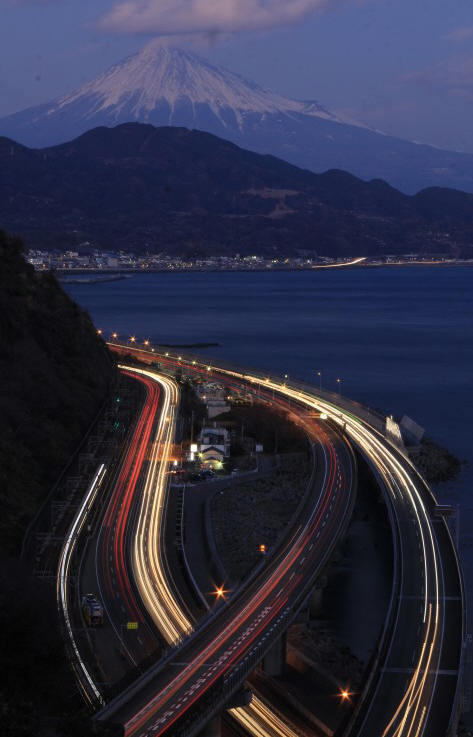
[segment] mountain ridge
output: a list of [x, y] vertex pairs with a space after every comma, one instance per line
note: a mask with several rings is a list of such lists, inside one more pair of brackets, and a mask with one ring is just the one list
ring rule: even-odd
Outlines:
[[29, 149], [7, 138], [0, 138], [0, 223], [27, 238], [32, 247], [65, 248], [88, 240], [98, 247], [185, 254], [275, 253], [289, 255], [308, 253], [331, 256], [423, 252], [470, 256], [473, 239], [473, 196], [459, 191], [427, 189], [414, 196], [404, 195], [382, 180], [365, 182], [346, 172], [334, 170], [318, 175], [269, 155], [256, 154], [211, 134], [179, 128], [130, 123], [112, 128], [99, 127], [68, 143], [44, 149]]

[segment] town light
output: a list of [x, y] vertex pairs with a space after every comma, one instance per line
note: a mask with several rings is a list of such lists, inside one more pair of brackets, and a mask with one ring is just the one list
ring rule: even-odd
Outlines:
[[267, 554], [266, 553], [266, 545], [264, 544], [260, 544], [259, 547], [259, 552], [263, 555]]
[[113, 332], [111, 336], [113, 338], [111, 339], [116, 339], [118, 338], [118, 334], [115, 332]]
[[136, 338], [133, 336], [131, 336], [130, 339], [129, 339], [131, 343], [132, 343], [136, 342]]
[[97, 329], [97, 333], [98, 335], [102, 335], [102, 331], [101, 329]]
[[225, 599], [225, 594], [229, 593], [227, 592], [229, 591], [225, 590], [223, 585], [219, 587], [216, 587], [214, 592], [213, 592], [216, 597], [216, 599]]

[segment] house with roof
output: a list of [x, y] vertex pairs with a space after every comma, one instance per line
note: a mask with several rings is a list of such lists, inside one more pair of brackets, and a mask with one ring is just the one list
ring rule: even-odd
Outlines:
[[198, 438], [198, 453], [202, 463], [210, 468], [220, 468], [225, 459], [230, 456], [230, 433], [226, 428], [218, 427], [215, 422], [213, 427], [203, 427]]

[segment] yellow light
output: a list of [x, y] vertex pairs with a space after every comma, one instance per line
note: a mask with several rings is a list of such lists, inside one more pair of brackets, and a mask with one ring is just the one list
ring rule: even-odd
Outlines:
[[112, 338], [115, 339], [119, 336], [118, 335], [115, 331], [113, 334], [112, 332]]
[[259, 549], [260, 553], [265, 554], [266, 552], [266, 545], [264, 544], [260, 544]]
[[144, 343], [145, 346], [149, 346], [149, 340], [145, 340]]
[[194, 359], [192, 362], [193, 365], [196, 365], [196, 361]]
[[136, 339], [133, 335], [132, 337], [129, 338], [131, 339], [129, 339], [132, 343], [136, 341]]
[[346, 689], [341, 689], [338, 695], [342, 702], [350, 701], [350, 697], [354, 694], [351, 692], [345, 688]]
[[181, 361], [182, 359], [182, 358], [180, 355], [178, 358], [178, 361]]
[[320, 415], [320, 419], [325, 420], [329, 417], [328, 416], [326, 413], [322, 412]]
[[167, 358], [169, 356], [169, 352], [166, 352], [165, 355]]
[[100, 329], [98, 329], [97, 332], [98, 335], [101, 335], [102, 334], [102, 330]]
[[211, 371], [211, 367], [209, 365], [207, 368], [208, 373], [209, 372]]
[[225, 599], [225, 594], [228, 593], [224, 588], [223, 584], [222, 586], [218, 587], [217, 586], [214, 592], [213, 592], [217, 599], [221, 599], [221, 598]]

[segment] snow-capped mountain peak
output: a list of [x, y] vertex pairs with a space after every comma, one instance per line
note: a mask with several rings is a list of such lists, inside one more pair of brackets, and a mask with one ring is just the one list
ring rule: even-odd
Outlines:
[[138, 53], [117, 64], [95, 79], [85, 84], [76, 91], [57, 100], [50, 106], [49, 115], [79, 105], [86, 107], [85, 117], [92, 119], [100, 114], [106, 114], [117, 122], [122, 122], [125, 112], [129, 119], [152, 123], [153, 112], [166, 108], [168, 112], [168, 124], [175, 124], [175, 113], [180, 108], [191, 108], [195, 118], [199, 107], [206, 105], [225, 128], [229, 124], [228, 113], [232, 112], [240, 128], [243, 124], [245, 114], [256, 113], [260, 115], [273, 114], [306, 113], [333, 120], [338, 118], [321, 107], [306, 112], [306, 104], [268, 91], [230, 71], [214, 66], [190, 52], [163, 44], [158, 40], [153, 40]]

